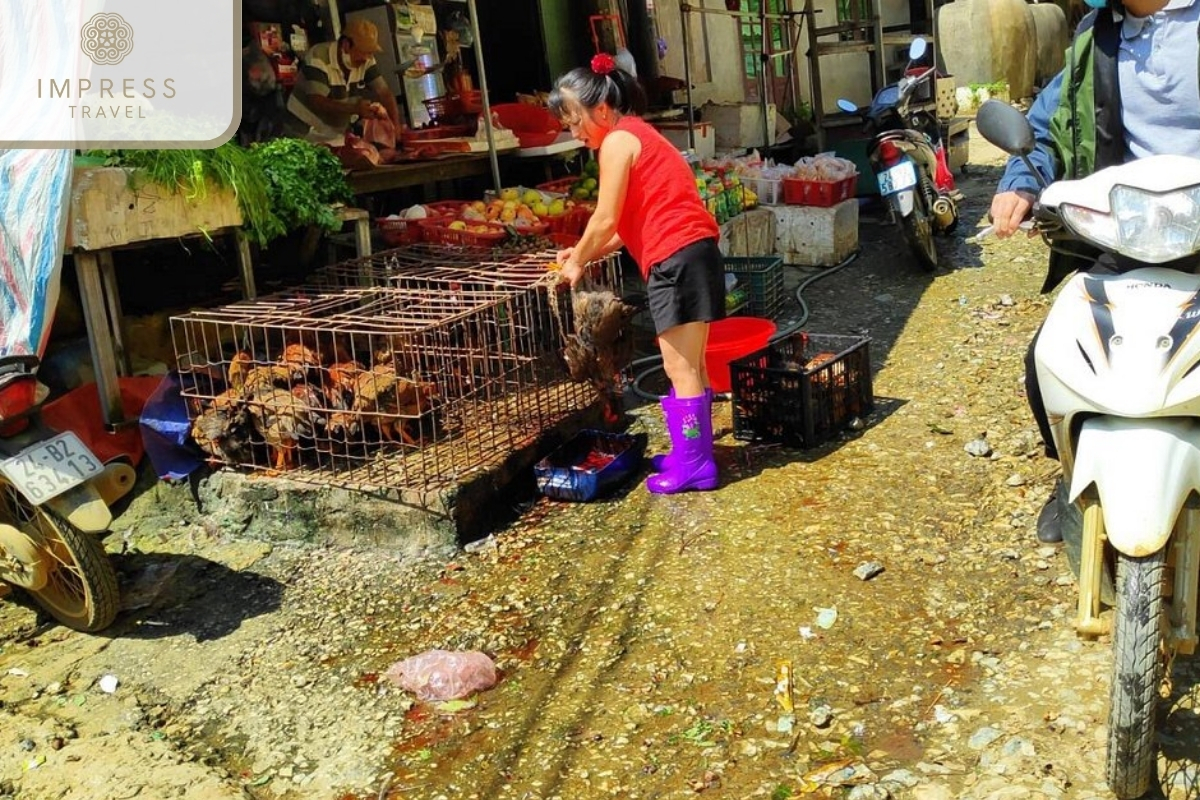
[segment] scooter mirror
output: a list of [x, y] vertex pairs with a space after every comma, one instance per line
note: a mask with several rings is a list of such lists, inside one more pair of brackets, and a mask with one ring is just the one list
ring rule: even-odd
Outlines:
[[909, 57], [910, 61], [918, 61], [923, 58], [927, 51], [927, 41], [921, 37], [916, 37], [910, 45], [909, 52]]
[[844, 98], [837, 99], [837, 105], [839, 109], [847, 113], [856, 113], [859, 111], [859, 107], [855, 103]]
[[976, 118], [977, 127], [981, 135], [992, 144], [1013, 155], [1023, 156], [1032, 152], [1036, 144], [1033, 129], [1024, 115], [1010, 104], [994, 99], [988, 99], [978, 110]]

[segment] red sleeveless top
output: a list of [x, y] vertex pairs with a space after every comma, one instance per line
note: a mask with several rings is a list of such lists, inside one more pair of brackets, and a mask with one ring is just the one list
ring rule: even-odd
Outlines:
[[718, 225], [701, 200], [692, 169], [677, 148], [649, 124], [637, 116], [625, 116], [618, 121], [614, 129], [626, 131], [636, 136], [641, 144], [641, 151], [630, 173], [625, 201], [617, 224], [617, 233], [637, 263], [643, 278], [648, 278], [652, 267], [690, 244], [709, 238], [719, 238], [720, 232]]

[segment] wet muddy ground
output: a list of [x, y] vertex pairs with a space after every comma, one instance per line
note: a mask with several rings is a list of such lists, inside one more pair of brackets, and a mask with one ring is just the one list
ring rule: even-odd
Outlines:
[[[1049, 301], [1038, 295], [1045, 255], [1040, 241], [966, 243], [962, 239], [981, 219], [998, 175], [996, 154], [972, 141], [974, 172], [964, 180], [963, 232], [943, 246], [944, 267], [928, 276], [913, 266], [895, 229], [865, 210], [859, 259], [807, 287], [810, 332], [869, 336], [876, 406], [861, 429], [810, 451], [753, 445], [734, 439], [728, 401], [715, 407], [722, 488], [712, 493], [655, 498], [635, 479], [619, 495], [594, 503], [531, 502], [516, 523], [465, 550], [429, 550], [416, 559], [373, 548], [324, 547], [230, 540], [202, 525], [117, 522], [111, 540], [132, 606], [107, 636], [86, 637], [43, 622], [26, 604], [8, 601], [0, 610], [0, 793], [25, 798], [393, 798], [789, 798], [1102, 798], [1109, 641], [1081, 641], [1071, 629], [1074, 580], [1061, 550], [1036, 544], [1032, 526], [1057, 469], [1042, 453], [1022, 392], [1022, 354]], [[465, 703], [444, 706], [418, 700], [383, 677], [394, 662], [433, 648], [482, 651], [496, 660], [500, 682]], [[1198, 797], [1195, 668], [1184, 662], [1161, 726], [1163, 797]], [[667, 440], [656, 408], [630, 411], [656, 452]], [[792, 668], [792, 692], [776, 692], [781, 663]], [[104, 674], [119, 678], [115, 693], [98, 687]], [[814, 273], [792, 269], [791, 286]]]

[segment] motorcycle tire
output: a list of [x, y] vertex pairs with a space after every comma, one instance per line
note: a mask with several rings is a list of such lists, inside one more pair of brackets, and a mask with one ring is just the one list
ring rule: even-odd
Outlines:
[[1141, 558], [1118, 554], [1116, 598], [1113, 637], [1113, 665], [1111, 685], [1106, 773], [1109, 786], [1119, 800], [1134, 800], [1149, 791], [1156, 772], [1155, 726], [1164, 666], [1162, 647], [1165, 619], [1164, 597], [1166, 568], [1165, 549]]
[[110, 559], [98, 538], [81, 530], [44, 507], [33, 505], [10, 484], [0, 479], [0, 519], [22, 531], [36, 545], [40, 557], [48, 557], [50, 564], [48, 579], [40, 588], [21, 587], [47, 612], [64, 625], [77, 631], [93, 633], [108, 627], [116, 616], [119, 605], [119, 589], [116, 574]]
[[900, 219], [904, 236], [917, 260], [918, 264], [927, 272], [934, 272], [938, 265], [938, 257], [933, 232], [933, 221], [929, 203], [925, 193], [920, 186], [914, 193], [912, 213]]

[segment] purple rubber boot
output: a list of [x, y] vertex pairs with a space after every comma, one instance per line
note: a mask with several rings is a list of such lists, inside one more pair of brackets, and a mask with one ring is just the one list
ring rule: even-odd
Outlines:
[[709, 393], [693, 398], [663, 398], [662, 403], [665, 420], [672, 443], [669, 465], [664, 472], [650, 476], [646, 481], [647, 490], [656, 494], [672, 494], [691, 490], [704, 491], [715, 489], [718, 484], [718, 471], [713, 456], [711, 409], [712, 399]]
[[[670, 468], [672, 453], [654, 455], [651, 459], [651, 470], [655, 473], [660, 473]], [[711, 410], [711, 402], [713, 398], [713, 391], [710, 386], [705, 389], [705, 396], [709, 398]], [[673, 386], [669, 392], [669, 398], [674, 399], [676, 395]]]

